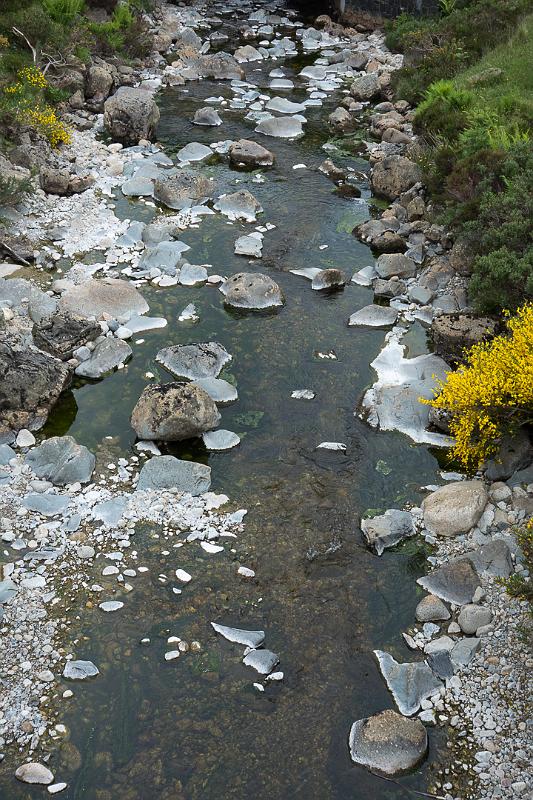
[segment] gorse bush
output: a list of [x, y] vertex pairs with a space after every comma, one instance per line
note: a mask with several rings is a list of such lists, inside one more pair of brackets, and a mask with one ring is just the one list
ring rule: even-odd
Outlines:
[[420, 401], [435, 408], [448, 411], [451, 415], [450, 429], [455, 441], [452, 455], [459, 460], [467, 471], [474, 471], [482, 465], [487, 458], [496, 454], [501, 437], [532, 421], [533, 414], [533, 303], [523, 305], [515, 317], [508, 319], [509, 334], [499, 336], [489, 342], [475, 345], [467, 352], [465, 364], [456, 371], [448, 373], [444, 381], [440, 381], [435, 399]]
[[27, 125], [46, 138], [53, 147], [71, 142], [71, 131], [61, 122], [54, 109], [45, 101], [45, 93], [48, 88], [48, 82], [42, 71], [38, 67], [28, 67], [21, 68], [17, 75], [17, 81], [4, 87], [0, 95], [0, 110], [3, 115], [10, 115], [18, 122], [23, 125]]

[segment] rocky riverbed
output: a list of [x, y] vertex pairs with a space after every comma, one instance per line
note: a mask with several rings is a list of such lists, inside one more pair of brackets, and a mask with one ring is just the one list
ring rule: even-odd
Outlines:
[[[508, 597], [498, 579], [523, 571], [512, 526], [526, 523], [532, 509], [531, 447], [523, 440], [474, 482], [442, 471], [425, 446], [447, 447], [446, 421], [432, 418], [418, 397], [429, 397], [461, 346], [493, 334], [490, 321], [472, 320], [467, 293], [467, 257], [432, 219], [418, 166], [409, 106], [388, 101], [390, 76], [402, 57], [388, 52], [381, 33], [344, 29], [324, 17], [306, 26], [284, 5], [241, 3], [164, 6], [154, 21], [154, 55], [138, 69], [94, 62], [69, 101], [74, 143], [53, 156], [29, 140], [18, 147], [18, 163], [41, 161], [40, 188], [11, 215], [10, 259], [0, 266], [1, 339], [0, 521], [3, 550], [0, 731], [6, 797], [26, 797], [22, 784], [36, 784], [71, 797], [207, 797], [264, 794], [267, 776], [275, 796], [350, 797], [388, 796], [393, 786], [374, 775], [399, 776], [403, 786], [461, 798], [524, 797], [530, 790], [527, 706], [531, 662], [519, 637], [526, 610]], [[426, 573], [409, 574], [401, 558], [413, 543], [430, 551]], [[169, 697], [187, 737], [175, 743], [166, 710], [150, 716]], [[217, 767], [225, 727], [231, 789]], [[240, 719], [241, 706], [262, 756], [260, 768]], [[243, 529], [245, 511], [223, 493], [245, 499], [254, 519]], [[182, 689], [169, 685], [164, 667], [180, 669]], [[75, 422], [61, 410], [75, 396]], [[139, 768], [151, 788], [138, 794]], [[96, 751], [85, 733], [99, 728]], [[312, 750], [319, 768], [304, 766]], [[426, 331], [435, 343], [427, 353]]]

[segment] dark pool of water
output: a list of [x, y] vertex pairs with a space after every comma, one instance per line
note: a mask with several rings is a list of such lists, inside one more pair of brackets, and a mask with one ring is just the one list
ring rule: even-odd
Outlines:
[[[159, 573], [173, 574], [177, 556], [163, 556], [164, 543], [149, 526], [140, 527], [135, 544], [152, 577], [138, 578], [123, 610], [104, 617], [98, 612], [83, 610], [76, 634], [87, 639], [75, 651], [97, 662], [103, 674], [94, 682], [75, 687], [75, 699], [64, 704], [71, 739], [52, 759], [58, 780], [67, 779], [69, 787], [61, 796], [70, 800], [220, 800], [299, 800], [402, 798], [405, 790], [351, 765], [347, 745], [349, 726], [356, 719], [393, 705], [372, 655], [373, 648], [388, 648], [402, 660], [410, 657], [398, 634], [412, 623], [417, 596], [414, 579], [422, 571], [421, 554], [415, 542], [377, 559], [362, 546], [358, 520], [367, 509], [382, 510], [420, 499], [418, 486], [434, 481], [438, 465], [432, 453], [398, 434], [375, 432], [353, 414], [360, 397], [374, 377], [369, 364], [383, 346], [384, 332], [346, 327], [349, 315], [372, 300], [372, 291], [349, 284], [344, 291], [326, 296], [312, 292], [310, 282], [287, 272], [300, 267], [340, 267], [350, 275], [373, 260], [369, 250], [350, 234], [355, 224], [369, 215], [369, 191], [362, 178], [362, 201], [337, 197], [332, 183], [315, 169], [328, 154], [321, 147], [329, 139], [325, 117], [334, 103], [332, 99], [322, 108], [309, 111], [305, 137], [298, 141], [260, 140], [275, 152], [276, 163], [263, 184], [252, 183], [253, 174], [229, 170], [223, 162], [208, 168], [225, 190], [247, 186], [266, 210], [259, 220], [278, 226], [265, 235], [262, 261], [252, 263], [232, 253], [235, 239], [254, 225], [232, 224], [219, 215], [184, 233], [191, 263], [210, 263], [212, 271], [227, 275], [243, 270], [268, 272], [282, 287], [287, 303], [278, 313], [242, 315], [225, 310], [219, 290], [211, 287], [143, 288], [151, 314], [168, 318], [165, 330], [142, 333], [129, 366], [97, 383], [76, 382], [49, 420], [46, 434], [67, 433], [95, 450], [108, 435], [116, 452], [128, 452], [136, 441], [128, 419], [151, 370], [163, 381], [171, 377], [153, 361], [158, 349], [169, 344], [217, 340], [234, 356], [223, 375], [238, 387], [239, 402], [222, 409], [222, 425], [243, 437], [237, 450], [211, 455], [196, 441], [167, 447], [169, 453], [210, 463], [214, 489], [227, 492], [235, 506], [249, 509], [244, 533], [221, 555], [209, 556], [194, 544], [181, 551], [179, 564], [195, 576], [179, 598], [156, 580]], [[192, 113], [210, 93], [230, 95], [227, 85], [203, 83], [162, 92], [159, 137], [171, 153], [188, 142], [256, 136], [240, 111], [223, 111], [224, 126], [213, 130], [190, 125]], [[267, 646], [279, 653], [285, 680], [260, 694], [251, 686], [256, 674], [241, 664], [242, 649], [214, 637], [209, 621], [267, 630]], [[166, 664], [163, 659], [168, 635], [201, 641], [203, 651]], [[353, 139], [347, 139], [337, 160], [367, 171]], [[41, 796], [43, 792], [0, 781], [5, 800]], [[146, 208], [118, 197], [118, 214], [137, 219]], [[428, 766], [401, 780], [403, 786], [425, 788], [428, 780]], [[200, 314], [199, 324], [178, 323], [179, 312], [192, 301]], [[266, 69], [249, 66], [249, 78], [265, 86], [267, 72], [279, 63], [268, 62]], [[292, 389], [313, 388], [317, 398], [309, 403], [289, 399]], [[345, 442], [346, 454], [314, 449], [323, 440]], [[410, 355], [417, 355], [425, 344], [420, 329], [410, 336]], [[238, 562], [256, 569], [252, 582], [237, 579]], [[317, 351], [337, 353], [336, 361], [318, 359]], [[138, 644], [143, 635], [153, 639], [149, 648]], [[302, 161], [311, 169], [293, 170]], [[300, 88], [289, 99], [305, 96]]]

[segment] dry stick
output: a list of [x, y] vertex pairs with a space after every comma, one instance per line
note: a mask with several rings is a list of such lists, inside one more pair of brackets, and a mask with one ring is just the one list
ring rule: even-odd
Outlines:
[[0, 248], [6, 251], [16, 262], [28, 267], [32, 265], [29, 262], [21, 256], [16, 253], [10, 246], [0, 241]]
[[12, 28], [13, 32], [20, 37], [23, 38], [30, 50], [31, 50], [34, 64], [37, 64], [37, 49], [33, 47], [29, 40], [23, 32], [14, 26]]

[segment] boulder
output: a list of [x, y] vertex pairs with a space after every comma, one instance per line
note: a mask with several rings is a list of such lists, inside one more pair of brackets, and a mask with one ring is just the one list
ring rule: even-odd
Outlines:
[[39, 183], [42, 190], [49, 194], [58, 195], [64, 195], [68, 194], [70, 177], [69, 171], [65, 169], [59, 169], [48, 166], [41, 166], [39, 173]]
[[381, 555], [385, 549], [394, 546], [404, 539], [411, 536], [416, 532], [410, 512], [393, 509], [389, 509], [383, 515], [361, 520], [361, 530], [368, 546], [375, 551], [377, 555]]
[[57, 301], [48, 295], [28, 280], [21, 278], [13, 278], [9, 279], [0, 279], [0, 307], [9, 307], [23, 313], [28, 312], [30, 317], [34, 322], [38, 323], [46, 317], [54, 314], [57, 309]]
[[464, 361], [465, 350], [482, 341], [488, 341], [496, 335], [498, 326], [495, 320], [485, 317], [474, 317], [463, 314], [442, 314], [434, 318], [430, 331], [435, 353], [441, 356], [451, 363]]
[[35, 474], [40, 478], [49, 481], [55, 485], [64, 485], [78, 482], [85, 483], [89, 481], [94, 470], [95, 464], [95, 456], [84, 446], [77, 443], [73, 437], [69, 436], [57, 437], [48, 438], [38, 446], [29, 451], [25, 460]]
[[450, 654], [452, 662], [459, 666], [464, 666], [468, 665], [476, 653], [479, 649], [481, 642], [480, 638], [468, 637], [467, 638], [461, 639], [456, 643]]
[[171, 382], [166, 384], [151, 384], [144, 389], [131, 415], [131, 424], [138, 438], [146, 440], [178, 441], [198, 436], [205, 432], [217, 427], [220, 421], [220, 415], [214, 402], [207, 392], [195, 384]]
[[132, 350], [126, 342], [120, 339], [112, 337], [108, 337], [100, 341], [92, 352], [89, 358], [81, 363], [75, 370], [76, 375], [83, 377], [94, 379], [98, 379], [110, 372], [128, 360], [132, 354]]
[[145, 463], [141, 470], [137, 487], [137, 491], [149, 490], [174, 489], [196, 496], [209, 491], [211, 480], [211, 471], [210, 467], [195, 462], [180, 460], [172, 456], [155, 456]]
[[434, 595], [428, 594], [418, 604], [415, 611], [416, 620], [423, 623], [427, 622], [442, 621], [450, 619], [450, 613], [444, 602]]
[[17, 768], [15, 772], [15, 777], [20, 781], [29, 784], [44, 785], [48, 785], [52, 783], [54, 779], [53, 773], [43, 764], [36, 762], [28, 762]]
[[229, 159], [231, 164], [255, 167], [260, 166], [272, 166], [274, 162], [274, 155], [267, 149], [261, 145], [253, 141], [244, 139], [240, 139], [232, 144], [229, 149]]
[[249, 222], [256, 222], [256, 214], [262, 212], [262, 207], [255, 197], [247, 190], [244, 189], [228, 194], [222, 195], [213, 206], [213, 207], [231, 220], [243, 220]]
[[492, 620], [492, 612], [487, 608], [474, 604], [467, 604], [462, 607], [457, 620], [460, 627], [464, 634], [469, 635], [474, 635], [479, 628], [489, 624]]
[[153, 186], [153, 196], [155, 200], [174, 210], [180, 210], [204, 203], [212, 196], [215, 184], [206, 177], [198, 173], [183, 169], [177, 174], [155, 180]]
[[84, 317], [94, 317], [99, 320], [104, 314], [115, 319], [119, 317], [128, 318], [135, 314], [143, 314], [148, 311], [149, 307], [139, 291], [128, 281], [110, 278], [102, 278], [98, 279], [92, 279], [68, 289], [62, 296], [59, 302], [60, 310]]
[[214, 151], [209, 147], [199, 142], [190, 142], [178, 151], [176, 155], [179, 162], [186, 164], [193, 162], [200, 162], [214, 158]]
[[350, 755], [354, 762], [374, 772], [388, 776], [400, 775], [415, 768], [426, 755], [428, 744], [426, 729], [420, 720], [410, 720], [392, 710], [388, 709], [371, 717], [358, 720], [351, 727], [349, 738]]
[[342, 270], [334, 268], [327, 268], [329, 269], [320, 270], [312, 279], [312, 289], [317, 291], [334, 290], [341, 289], [345, 286], [347, 279], [345, 274]]
[[345, 109], [341, 107], [337, 107], [328, 117], [328, 122], [331, 127], [341, 132], [350, 131], [354, 126], [354, 120], [349, 112]]
[[379, 253], [403, 253], [407, 248], [406, 242], [400, 235], [393, 231], [386, 230], [375, 238], [370, 242], [370, 246], [373, 251]]
[[528, 431], [524, 428], [520, 428], [516, 434], [512, 436], [508, 435], [503, 437], [499, 447], [498, 455], [488, 461], [485, 468], [485, 477], [492, 482], [506, 480], [512, 476], [515, 472], [526, 468], [532, 463], [533, 457], [533, 446]]
[[400, 194], [408, 190], [422, 179], [422, 174], [420, 168], [417, 164], [403, 156], [395, 155], [387, 157], [376, 163], [373, 169], [371, 179], [371, 184], [373, 189], [376, 194], [392, 200], [398, 198]]
[[222, 345], [216, 342], [209, 342], [185, 345], [176, 345], [162, 349], [157, 353], [156, 361], [163, 366], [176, 377], [194, 380], [205, 378], [217, 378], [224, 366], [232, 360], [232, 356], [228, 353]]
[[303, 132], [302, 122], [294, 117], [287, 116], [285, 117], [272, 117], [261, 120], [255, 128], [256, 131], [265, 135], [277, 138], [287, 138], [289, 139], [301, 136]]
[[422, 586], [425, 590], [447, 602], [463, 605], [467, 603], [471, 603], [476, 590], [481, 584], [479, 577], [470, 560], [464, 559], [454, 561], [444, 565], [427, 575], [417, 579], [417, 583]]
[[239, 63], [249, 62], [263, 60], [263, 56], [256, 48], [251, 45], [245, 45], [240, 47], [235, 51], [234, 56], [235, 60]]
[[355, 100], [362, 101], [368, 101], [378, 96], [381, 92], [381, 87], [377, 73], [368, 73], [355, 80], [352, 84], [350, 90], [350, 94]]
[[395, 324], [398, 316], [398, 311], [390, 307], [373, 304], [364, 307], [350, 316], [348, 323], [349, 326], [377, 327], [390, 327]]
[[222, 284], [220, 290], [225, 297], [225, 304], [236, 308], [260, 310], [282, 306], [285, 302], [279, 286], [269, 276], [259, 273], [237, 273]]
[[222, 121], [217, 111], [209, 106], [197, 109], [192, 120], [193, 124], [200, 126], [216, 127], [221, 125]]
[[242, 80], [245, 76], [244, 71], [231, 54], [222, 51], [217, 53], [204, 55], [200, 56], [195, 65], [199, 72], [203, 77], [210, 78], [217, 80]]
[[387, 280], [379, 278], [375, 280], [373, 288], [374, 292], [374, 297], [382, 297], [390, 299], [400, 296], [406, 292], [406, 285], [404, 281], [400, 280], [396, 275]]
[[34, 341], [39, 348], [62, 360], [67, 360], [72, 357], [73, 351], [101, 335], [101, 328], [96, 322], [65, 312], [58, 312], [44, 319], [39, 324], [34, 325], [32, 333]]
[[387, 279], [393, 276], [402, 277], [411, 277], [415, 275], [416, 271], [416, 264], [411, 258], [401, 253], [384, 253], [377, 258], [376, 265], [376, 270], [380, 278]]
[[424, 525], [431, 533], [450, 537], [467, 532], [475, 526], [482, 514], [488, 500], [487, 489], [481, 481], [474, 480], [449, 483], [426, 497], [422, 504], [424, 515]]
[[85, 96], [97, 103], [102, 103], [109, 95], [113, 86], [113, 76], [110, 71], [103, 66], [95, 64], [91, 64], [87, 71], [85, 87]]
[[439, 692], [442, 685], [441, 681], [436, 677], [429, 666], [424, 661], [399, 663], [390, 654], [376, 649], [375, 653], [383, 676], [401, 714], [411, 716], [419, 710], [422, 701]]
[[0, 422], [14, 429], [27, 428], [31, 430], [39, 430], [46, 420], [49, 412], [63, 391], [70, 382], [70, 373], [68, 367], [61, 361], [43, 352], [32, 349], [17, 350], [6, 343], [0, 341]]
[[486, 573], [490, 575], [505, 578], [509, 577], [514, 571], [514, 567], [509, 546], [503, 539], [493, 539], [493, 540], [481, 546], [475, 550], [469, 551], [457, 560], [469, 560], [479, 574]]
[[127, 144], [137, 144], [140, 139], [152, 139], [160, 116], [160, 112], [150, 92], [144, 89], [121, 86], [114, 95], [107, 99], [104, 105], [104, 126], [114, 140]]

